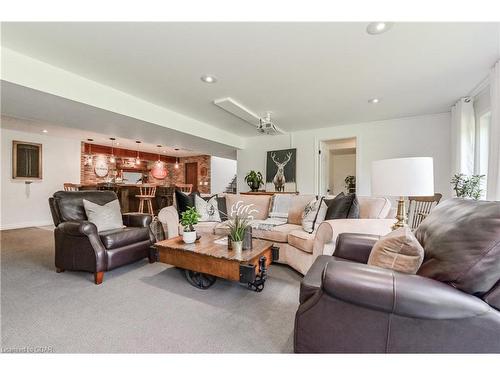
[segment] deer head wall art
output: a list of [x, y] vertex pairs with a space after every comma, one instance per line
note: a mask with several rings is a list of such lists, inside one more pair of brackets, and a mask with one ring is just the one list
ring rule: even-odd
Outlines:
[[285, 150], [269, 151], [267, 154], [266, 181], [266, 191], [287, 192], [296, 192], [296, 149], [287, 149]]

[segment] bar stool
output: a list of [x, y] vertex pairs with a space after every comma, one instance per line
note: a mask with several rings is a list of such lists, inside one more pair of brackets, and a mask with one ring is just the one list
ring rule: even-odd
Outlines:
[[176, 184], [175, 187], [182, 192], [186, 193], [187, 194], [191, 194], [193, 188], [193, 184]]
[[63, 185], [64, 191], [79, 191], [81, 185], [72, 183], [64, 183]]
[[149, 185], [143, 184], [140, 188], [140, 194], [134, 196], [140, 200], [138, 212], [140, 213], [144, 213], [144, 202], [148, 203], [147, 204], [147, 210], [149, 214], [153, 215], [152, 199], [154, 199], [156, 194], [156, 185]]

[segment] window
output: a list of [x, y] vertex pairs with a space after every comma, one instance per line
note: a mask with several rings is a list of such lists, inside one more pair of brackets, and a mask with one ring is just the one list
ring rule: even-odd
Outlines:
[[486, 112], [479, 117], [479, 121], [476, 125], [477, 133], [477, 160], [475, 168], [475, 173], [486, 176], [483, 182], [483, 194], [482, 198], [484, 198], [486, 195], [488, 164], [489, 144], [489, 133], [491, 118], [491, 112]]

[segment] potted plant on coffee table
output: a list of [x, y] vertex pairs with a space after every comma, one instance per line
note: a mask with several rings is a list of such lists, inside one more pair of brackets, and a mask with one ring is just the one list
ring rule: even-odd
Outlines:
[[245, 182], [247, 183], [253, 193], [259, 190], [260, 186], [264, 185], [263, 177], [261, 173], [262, 172], [257, 172], [253, 170], [250, 170], [245, 177]]
[[181, 213], [181, 221], [180, 219], [181, 224], [184, 228], [183, 233], [183, 240], [186, 244], [190, 244], [196, 242], [196, 232], [193, 226], [198, 223], [198, 219], [202, 216], [197, 212], [195, 207], [190, 207], [185, 211]]
[[241, 252], [246, 229], [250, 226], [250, 219], [247, 215], [241, 214], [236, 214], [233, 218], [228, 221], [227, 225], [229, 229], [229, 235], [231, 242], [231, 249], [237, 252]]

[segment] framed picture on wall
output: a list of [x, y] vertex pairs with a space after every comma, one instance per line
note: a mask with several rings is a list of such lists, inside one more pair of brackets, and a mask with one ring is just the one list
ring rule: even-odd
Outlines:
[[287, 192], [297, 192], [296, 181], [296, 148], [290, 149], [271, 151], [267, 151], [266, 172], [266, 191]]
[[32, 180], [42, 180], [42, 144], [14, 140], [12, 150], [13, 150], [12, 165], [12, 175], [13, 179]]

